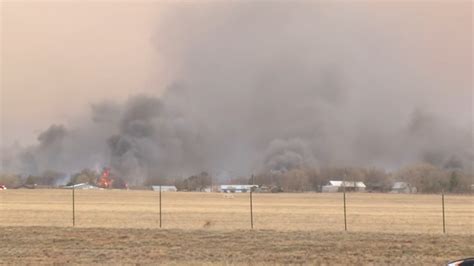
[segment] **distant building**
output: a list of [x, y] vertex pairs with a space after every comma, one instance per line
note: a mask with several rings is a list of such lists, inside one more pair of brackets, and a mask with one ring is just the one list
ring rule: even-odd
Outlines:
[[[161, 191], [164, 192], [176, 192], [177, 190], [176, 186], [161, 186]], [[152, 190], [155, 191], [160, 191], [160, 186], [152, 186]]]
[[241, 193], [250, 192], [250, 191], [253, 187], [254, 189], [258, 187], [257, 185], [222, 185], [219, 187], [219, 191], [223, 193]]
[[278, 186], [270, 186], [260, 185], [259, 187], [254, 189], [254, 192], [263, 193], [276, 193], [283, 192], [282, 188]]
[[409, 184], [405, 182], [395, 182], [393, 186], [392, 187], [391, 193], [416, 193], [417, 191], [416, 187], [414, 187]]
[[366, 188], [366, 186], [363, 182], [357, 181], [339, 181], [331, 180], [328, 185], [323, 186], [322, 188], [322, 192], [341, 192], [345, 189], [347, 191], [351, 191], [364, 192]]
[[99, 189], [99, 187], [92, 185], [91, 185], [88, 183], [79, 183], [81, 184], [77, 184], [68, 186], [64, 186], [65, 189], [85, 189], [83, 190], [90, 189]]

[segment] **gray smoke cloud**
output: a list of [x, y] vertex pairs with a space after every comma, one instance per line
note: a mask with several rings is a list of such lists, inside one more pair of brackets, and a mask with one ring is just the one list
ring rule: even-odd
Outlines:
[[[104, 102], [91, 105], [91, 118], [70, 129], [55, 125], [39, 135], [38, 146], [18, 149], [19, 162], [9, 164], [23, 171], [41, 171], [47, 169], [71, 171], [86, 167], [109, 166], [132, 184], [167, 176], [181, 176], [206, 171], [213, 173], [225, 171], [239, 176], [261, 171], [285, 171], [301, 167], [342, 166], [374, 166], [394, 169], [406, 164], [424, 161], [445, 167], [470, 169], [473, 161], [471, 121], [446, 111], [443, 106], [454, 104], [469, 113], [470, 99], [458, 101], [462, 95], [453, 90], [452, 97], [443, 102], [430, 95], [439, 90], [450, 90], [452, 84], [440, 82], [437, 77], [424, 75], [412, 57], [416, 51], [400, 47], [394, 40], [403, 35], [405, 29], [379, 27], [370, 12], [360, 7], [345, 8], [319, 3], [208, 3], [204, 4], [171, 5], [162, 9], [162, 19], [153, 41], [164, 65], [170, 66], [166, 79], [172, 81], [162, 96], [146, 95], [133, 96], [125, 103]], [[157, 78], [163, 80], [162, 73], [157, 73]]]
[[282, 140], [276, 139], [270, 143], [268, 148], [264, 155], [265, 161], [264, 159], [263, 165], [267, 168], [263, 170], [265, 171], [280, 173], [284, 173], [291, 170], [318, 166], [318, 162], [314, 156], [314, 152], [310, 148], [309, 144], [299, 139]]

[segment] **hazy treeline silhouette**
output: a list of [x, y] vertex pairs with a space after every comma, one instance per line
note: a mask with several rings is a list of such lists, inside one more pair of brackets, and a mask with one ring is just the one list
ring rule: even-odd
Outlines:
[[[278, 187], [285, 192], [307, 192], [311, 191], [322, 192], [322, 186], [327, 185], [330, 180], [363, 181], [367, 187], [366, 190], [370, 192], [389, 192], [395, 182], [404, 182], [417, 189], [418, 193], [437, 193], [442, 191], [454, 193], [466, 193], [473, 192], [471, 188], [473, 177], [459, 169], [451, 168], [443, 169], [427, 163], [421, 163], [402, 168], [393, 172], [388, 172], [383, 169], [376, 168], [350, 167], [296, 168], [286, 171], [269, 171], [258, 173], [253, 176], [240, 176], [219, 180], [207, 172], [203, 172], [187, 177], [163, 178], [148, 178], [143, 185], [147, 186], [154, 185], [175, 185], [179, 191], [204, 191], [213, 185], [226, 184], [254, 184], [262, 186]], [[89, 169], [85, 169], [69, 176], [55, 171], [45, 171], [42, 175], [34, 176], [23, 176], [11, 174], [0, 174], [0, 184], [4, 184], [11, 188], [20, 187], [24, 185], [39, 185], [52, 187], [62, 185], [67, 185], [83, 183], [95, 184], [101, 172]]]
[[321, 191], [323, 186], [328, 184], [330, 180], [362, 181], [366, 186], [366, 190], [370, 192], [389, 192], [395, 182], [405, 182], [414, 187], [421, 193], [435, 193], [443, 191], [458, 193], [466, 193], [471, 192], [472, 176], [463, 172], [458, 169], [443, 169], [427, 163], [421, 163], [405, 167], [397, 171], [390, 172], [377, 168], [351, 167], [326, 167], [319, 169], [309, 168], [295, 169], [285, 172], [268, 172], [255, 176], [255, 183], [260, 184], [280, 186], [285, 192]]

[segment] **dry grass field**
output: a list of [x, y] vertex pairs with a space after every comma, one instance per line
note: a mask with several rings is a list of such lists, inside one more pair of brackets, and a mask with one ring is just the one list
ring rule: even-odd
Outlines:
[[441, 265], [454, 258], [460, 258], [473, 255], [472, 236], [448, 235], [368, 233], [354, 232], [286, 231], [260, 230], [209, 230], [155, 229], [81, 228], [29, 227], [3, 227], [0, 231], [0, 263], [11, 264], [115, 264], [190, 264], [194, 265], [229, 264], [251, 264], [256, 265], [277, 264], [374, 265]]
[[[414, 195], [359, 193], [347, 193], [347, 218], [348, 230], [352, 232], [430, 233], [442, 233], [441, 195]], [[340, 231], [344, 229], [342, 194], [337, 193], [277, 194], [254, 194], [254, 229]], [[169, 229], [215, 229], [219, 230], [246, 229], [250, 228], [249, 206], [249, 194], [245, 193], [232, 194], [233, 198], [226, 198], [222, 193], [208, 193], [162, 192], [162, 217], [163, 227]], [[149, 191], [99, 190], [75, 190], [76, 206], [76, 227], [158, 228], [159, 219], [158, 192]], [[29, 190], [25, 189], [0, 191], [0, 226], [68, 226], [72, 225], [71, 190], [54, 189], [48, 190]], [[472, 234], [474, 227], [474, 196], [445, 195], [447, 232], [451, 234]]]
[[72, 228], [71, 190], [0, 190], [0, 251], [2, 255], [1, 263], [116, 263], [120, 262], [129, 263], [243, 263], [247, 264], [300, 263], [320, 264], [371, 263], [409, 263], [413, 260], [426, 264], [441, 264], [450, 259], [474, 255], [473, 241], [474, 223], [474, 196], [445, 195], [447, 235], [442, 235], [441, 195], [415, 195], [352, 193], [347, 194], [347, 216], [348, 232], [344, 232], [342, 194], [254, 194], [254, 225], [256, 230], [250, 230], [249, 203], [249, 194], [234, 194], [232, 199], [218, 193], [162, 193], [162, 215], [163, 229], [159, 229], [158, 193], [150, 191], [96, 190], [76, 190], [76, 228]]

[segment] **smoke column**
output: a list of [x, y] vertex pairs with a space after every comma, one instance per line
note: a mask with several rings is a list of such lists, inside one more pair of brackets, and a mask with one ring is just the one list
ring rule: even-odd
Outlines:
[[[450, 36], [437, 35], [428, 30], [423, 20], [406, 23], [395, 14], [417, 17], [409, 8], [376, 7], [345, 3], [239, 3], [164, 4], [153, 42], [167, 71], [157, 71], [155, 79], [169, 83], [163, 95], [137, 95], [122, 103], [108, 101], [92, 104], [91, 117], [71, 128], [54, 124], [38, 136], [38, 146], [18, 149], [5, 165], [25, 173], [53, 169], [67, 171], [107, 164], [132, 183], [141, 183], [149, 178], [189, 175], [205, 170], [215, 174], [223, 170], [237, 176], [262, 171], [284, 171], [305, 166], [375, 166], [394, 169], [404, 165], [423, 161], [444, 167], [471, 168], [473, 157], [472, 143], [471, 86], [470, 70], [454, 78], [449, 72], [434, 74], [433, 66], [443, 69], [443, 65], [427, 64], [418, 57], [434, 44], [425, 40], [425, 35], [434, 34], [433, 39]], [[427, 3], [420, 10], [429, 13], [431, 4]]]

